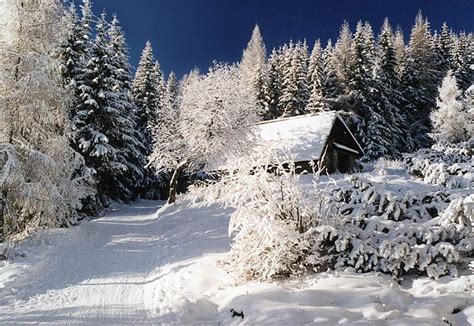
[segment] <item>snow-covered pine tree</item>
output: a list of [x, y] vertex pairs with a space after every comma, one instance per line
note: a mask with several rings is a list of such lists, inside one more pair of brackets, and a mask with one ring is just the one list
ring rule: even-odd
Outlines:
[[456, 78], [459, 88], [464, 91], [471, 86], [474, 81], [474, 70], [472, 67], [474, 64], [474, 38], [464, 32], [461, 32], [458, 37], [455, 43], [453, 53], [453, 65], [454, 75]]
[[81, 199], [88, 192], [80, 177], [75, 177], [74, 173], [81, 164], [81, 157], [69, 147], [67, 135], [69, 131], [68, 113], [71, 95], [64, 86], [61, 74], [62, 61], [58, 56], [61, 45], [65, 43], [70, 16], [66, 15], [62, 3], [56, 0], [22, 2], [21, 6], [15, 1], [4, 2], [1, 8], [8, 22], [3, 31], [7, 37], [7, 42], [1, 43], [1, 55], [2, 77], [0, 92], [1, 105], [7, 128], [1, 130], [0, 159], [0, 238], [16, 236], [20, 233], [25, 234], [39, 227], [66, 226], [76, 221], [77, 215], [76, 210], [81, 208]]
[[451, 71], [448, 71], [447, 75], [443, 80], [441, 87], [439, 89], [439, 98], [437, 102], [437, 109], [431, 115], [434, 131], [438, 138], [442, 140], [455, 143], [469, 139], [468, 138], [468, 120], [469, 122], [468, 112], [464, 107], [461, 97], [462, 93], [458, 88], [456, 80]]
[[441, 32], [438, 39], [439, 44], [438, 45], [441, 61], [439, 67], [440, 71], [444, 74], [452, 67], [453, 60], [452, 59], [454, 47], [454, 39], [452, 30], [448, 26], [446, 22], [443, 22]]
[[145, 198], [151, 198], [155, 199], [159, 198], [158, 178], [154, 174], [146, 173], [145, 166], [147, 163], [147, 159], [145, 155], [145, 140], [144, 136], [136, 126], [137, 119], [136, 115], [137, 109], [134, 101], [132, 97], [132, 77], [127, 46], [125, 36], [118, 19], [114, 16], [108, 30], [108, 45], [111, 55], [112, 77], [115, 82], [113, 89], [116, 93], [114, 101], [114, 106], [119, 112], [119, 122], [116, 126], [118, 132], [116, 136], [108, 139], [115, 139], [116, 143], [111, 143], [114, 147], [118, 149], [126, 162], [127, 170], [124, 174], [125, 180], [123, 181], [132, 192], [132, 198], [135, 198], [138, 194]]
[[357, 25], [352, 44], [350, 63], [349, 67], [350, 71], [347, 89], [350, 95], [352, 107], [351, 108], [360, 118], [357, 128], [357, 134], [364, 148], [366, 159], [371, 159], [383, 156], [387, 154], [387, 141], [383, 138], [387, 134], [385, 122], [377, 102], [378, 96], [373, 77], [374, 65], [374, 43], [372, 30], [359, 21]]
[[319, 38], [315, 43], [309, 60], [308, 73], [308, 78], [310, 93], [310, 95], [306, 109], [306, 112], [312, 113], [316, 113], [322, 111], [329, 110], [329, 107], [327, 103], [325, 98], [326, 94], [325, 89], [326, 83], [326, 79], [324, 67], [323, 51], [321, 46]]
[[[71, 2], [66, 14], [68, 23], [67, 28], [67, 36], [61, 46], [59, 53], [62, 63], [61, 71], [64, 85], [68, 89], [72, 96], [69, 106], [70, 108], [68, 113], [71, 127], [68, 137], [73, 147], [77, 129], [76, 124], [80, 118], [77, 114], [81, 104], [79, 86], [83, 84], [82, 78], [84, 69], [88, 58], [88, 52], [91, 46], [90, 39], [90, 24], [92, 17], [91, 3], [87, 0], [84, 0], [81, 6], [82, 18], [78, 16], [75, 4]], [[94, 170], [87, 167], [84, 158], [82, 163], [75, 171], [75, 176], [88, 176], [84, 180], [87, 182], [91, 190], [86, 198], [82, 198], [82, 204], [81, 213], [96, 214], [101, 209], [101, 205], [97, 202], [96, 197], [95, 189]]]
[[382, 115], [387, 123], [387, 127], [389, 132], [387, 141], [388, 147], [388, 155], [392, 157], [399, 157], [400, 153], [404, 151], [407, 143], [409, 144], [409, 134], [405, 133], [406, 120], [403, 114], [399, 109], [400, 105], [403, 101], [401, 90], [401, 85], [397, 71], [397, 61], [395, 48], [393, 44], [394, 36], [387, 17], [384, 21], [378, 41], [378, 45], [375, 80], [380, 96], [378, 99]]
[[308, 102], [310, 94], [310, 90], [308, 78], [309, 73], [308, 70], [309, 59], [308, 46], [305, 38], [302, 42], [298, 42], [297, 47], [297, 56], [298, 68], [297, 72], [298, 76], [298, 93], [300, 104], [300, 111], [305, 112]]
[[281, 95], [282, 91], [282, 82], [283, 74], [281, 68], [281, 53], [274, 48], [268, 60], [267, 67], [267, 72], [268, 76], [267, 81], [268, 105], [267, 110], [263, 116], [263, 120], [270, 120], [275, 119], [282, 115], [279, 109], [279, 99]]
[[171, 71], [168, 76], [167, 81], [166, 88], [170, 99], [172, 104], [172, 108], [176, 110], [178, 109], [179, 88], [179, 84], [176, 75], [173, 71]]
[[396, 62], [396, 70], [398, 78], [401, 82], [402, 77], [404, 73], [404, 69], [406, 64], [406, 49], [404, 40], [404, 36], [402, 31], [399, 26], [395, 32], [394, 36], [393, 45], [395, 54]]
[[282, 50], [282, 62], [281, 62], [283, 71], [282, 86], [282, 91], [279, 99], [280, 109], [285, 117], [299, 115], [305, 112], [308, 96], [307, 70], [308, 56], [306, 42], [297, 42], [295, 45], [291, 40], [289, 45], [285, 45]]
[[63, 64], [61, 70], [65, 85], [74, 90], [76, 89], [78, 76], [81, 70], [86, 50], [82, 41], [82, 28], [77, 12], [75, 4], [71, 3], [66, 14], [68, 15], [67, 36], [64, 43], [61, 47], [60, 57], [61, 57]]
[[256, 100], [258, 111], [264, 116], [268, 110], [268, 92], [266, 88], [268, 83], [267, 79], [266, 62], [266, 48], [258, 24], [256, 24], [253, 30], [251, 38], [243, 52], [242, 58], [240, 66], [242, 77], [246, 84], [249, 92], [249, 96], [251, 96]]
[[[122, 102], [125, 95], [121, 94], [122, 90], [117, 88], [118, 81], [115, 69], [119, 64], [115, 62], [116, 58], [112, 52], [107, 27], [107, 22], [103, 13], [96, 24], [96, 35], [90, 51], [90, 57], [84, 69], [84, 82], [79, 87], [81, 91], [80, 97], [82, 105], [78, 114], [81, 120], [76, 123], [77, 130], [74, 144], [85, 158], [87, 165], [94, 168], [96, 172], [98, 194], [102, 203], [108, 206], [110, 199], [128, 201], [135, 199], [134, 188], [134, 177], [130, 178], [131, 168], [136, 173], [140, 169], [127, 159], [127, 155], [132, 155], [125, 142], [133, 139], [133, 143], [139, 143], [134, 134], [134, 123], [130, 119], [129, 112], [125, 112], [126, 105]], [[125, 71], [128, 67], [122, 67]]]
[[415, 149], [429, 146], [431, 142], [428, 134], [431, 129], [430, 113], [432, 108], [434, 108], [436, 99], [438, 78], [435, 53], [433, 49], [432, 39], [429, 22], [419, 13], [416, 18], [415, 23], [411, 31], [410, 39], [407, 53], [407, 57], [402, 79], [404, 91], [404, 108], [407, 115], [409, 130], [413, 143]]
[[160, 101], [162, 97], [163, 87], [163, 78], [157, 62], [153, 54], [153, 49], [151, 44], [148, 40], [143, 50], [133, 83], [133, 88], [132, 90], [133, 98], [137, 107], [137, 127], [144, 136], [146, 150], [145, 154], [148, 158], [152, 150], [153, 146], [153, 138], [151, 134], [151, 127], [155, 124], [159, 113]]
[[334, 48], [333, 48], [331, 39], [329, 40], [322, 54], [323, 70], [323, 74], [325, 77], [325, 82], [324, 86], [325, 94], [325, 99], [329, 109], [335, 109], [335, 103], [338, 97], [342, 92], [333, 63], [332, 57]]
[[353, 65], [351, 61], [353, 57], [352, 52], [352, 39], [353, 39], [351, 30], [347, 21], [344, 21], [341, 27], [339, 36], [337, 40], [331, 56], [331, 63], [333, 67], [338, 80], [339, 85], [344, 89], [347, 89], [349, 81], [349, 77], [351, 74], [350, 67]]
[[[84, 111], [83, 104], [81, 97], [82, 91], [81, 86], [85, 84], [84, 76], [85, 76], [84, 70], [89, 59], [92, 46], [91, 36], [92, 30], [91, 24], [93, 15], [92, 10], [92, 3], [88, 0], [83, 0], [80, 7], [82, 16], [81, 19], [77, 19], [70, 31], [69, 38], [64, 48], [63, 55], [63, 76], [70, 88], [74, 90], [75, 97], [73, 101], [72, 108], [70, 112], [70, 116], [72, 131], [70, 138], [72, 146], [77, 149], [76, 145], [80, 137], [76, 134], [80, 128], [84, 123], [83, 119], [87, 116]], [[74, 11], [71, 16], [75, 19]]]

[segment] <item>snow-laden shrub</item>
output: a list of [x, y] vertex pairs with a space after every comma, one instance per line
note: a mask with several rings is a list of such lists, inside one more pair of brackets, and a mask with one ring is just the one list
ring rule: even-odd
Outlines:
[[406, 155], [404, 161], [406, 168], [409, 173], [422, 178], [425, 182], [449, 188], [468, 188], [474, 186], [474, 163], [473, 150], [468, 142], [458, 144], [438, 143], [434, 145], [429, 149], [421, 149], [415, 153]]
[[[390, 192], [378, 189], [369, 183], [357, 177], [353, 177], [349, 188], [335, 190], [333, 203], [342, 216], [340, 228], [331, 230], [329, 248], [323, 248], [332, 257], [325, 259], [334, 262], [334, 268], [345, 268], [349, 267], [358, 272], [379, 271], [397, 276], [406, 273], [425, 273], [431, 277], [437, 278], [442, 275], [457, 275], [457, 266], [462, 263], [462, 256], [472, 250], [470, 242], [466, 239], [472, 236], [472, 210], [470, 197], [464, 198], [460, 195], [449, 195], [442, 193], [432, 193], [420, 196], [409, 193], [403, 196], [397, 196]], [[316, 237], [321, 237], [321, 232], [315, 232]], [[315, 247], [313, 252], [318, 253], [319, 248]], [[319, 240], [314, 242], [319, 245]]]
[[204, 187], [192, 187], [189, 196], [206, 204], [221, 202], [224, 206], [234, 208], [229, 225], [229, 233], [234, 236], [228, 259], [229, 269], [237, 273], [238, 277], [243, 280], [256, 279], [263, 280], [303, 273], [307, 268], [304, 257], [307, 246], [301, 236], [315, 225], [326, 206], [324, 203], [325, 197], [320, 195], [323, 191], [314, 186], [311, 190], [301, 188], [300, 175], [295, 172], [296, 168], [294, 164], [263, 164], [255, 168], [252, 163], [243, 160], [238, 168], [226, 174], [217, 182], [213, 182]]

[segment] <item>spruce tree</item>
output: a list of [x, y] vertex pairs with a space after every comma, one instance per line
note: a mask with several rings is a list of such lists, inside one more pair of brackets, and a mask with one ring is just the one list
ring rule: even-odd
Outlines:
[[457, 83], [460, 89], [464, 92], [474, 81], [474, 69], [470, 68], [474, 65], [474, 43], [472, 37], [463, 32], [461, 32], [458, 37], [454, 47], [453, 56], [453, 68]]
[[431, 129], [430, 112], [435, 105], [437, 90], [438, 73], [436, 65], [436, 57], [433, 48], [432, 38], [430, 30], [429, 22], [419, 13], [416, 18], [415, 23], [412, 29], [407, 53], [407, 57], [403, 75], [404, 101], [405, 110], [407, 114], [409, 130], [413, 143], [414, 149], [430, 146], [431, 141], [428, 135]]
[[279, 52], [275, 49], [273, 49], [268, 61], [267, 68], [268, 77], [267, 81], [268, 99], [268, 108], [263, 117], [264, 120], [268, 120], [275, 119], [282, 115], [279, 109], [279, 99], [281, 95], [282, 89], [282, 82], [283, 74], [281, 70], [281, 56]]
[[179, 86], [178, 81], [176, 75], [173, 71], [171, 71], [167, 79], [167, 83], [166, 88], [170, 98], [171, 104], [171, 108], [175, 110], [179, 109], [178, 108]]
[[364, 147], [366, 159], [371, 159], [387, 155], [387, 145], [386, 136], [388, 132], [378, 101], [379, 96], [376, 92], [373, 75], [374, 63], [374, 43], [372, 30], [366, 25], [365, 27], [360, 21], [357, 25], [352, 46], [352, 53], [349, 78], [348, 83], [348, 89], [350, 93], [353, 110], [360, 118], [360, 122], [357, 128], [358, 137]]
[[352, 33], [348, 24], [345, 20], [340, 29], [340, 33], [331, 56], [331, 63], [333, 67], [339, 83], [343, 89], [347, 89], [348, 84], [351, 73], [350, 68], [352, 65], [351, 61], [352, 59]]
[[402, 30], [398, 27], [395, 33], [393, 43], [395, 55], [396, 63], [396, 69], [397, 75], [399, 80], [401, 80], [404, 73], [404, 71], [406, 63], [406, 49], [404, 40], [404, 36]]
[[280, 109], [285, 117], [298, 115], [304, 113], [308, 99], [309, 93], [308, 94], [307, 71], [308, 58], [307, 51], [307, 47], [305, 42], [299, 42], [295, 45], [290, 41], [290, 45], [283, 48], [282, 57], [283, 70], [282, 87], [282, 92], [279, 99]]
[[307, 106], [306, 111], [309, 113], [315, 113], [329, 109], [325, 98], [326, 94], [325, 90], [326, 84], [326, 78], [324, 69], [324, 65], [323, 52], [319, 39], [315, 43], [310, 57], [309, 64], [309, 74], [308, 79], [309, 83], [310, 95]]
[[378, 44], [378, 52], [376, 76], [376, 84], [380, 95], [378, 99], [382, 115], [386, 121], [389, 132], [386, 139], [389, 146], [388, 155], [392, 157], [399, 157], [401, 152], [405, 151], [405, 145], [409, 140], [409, 135], [403, 131], [405, 128], [406, 120], [399, 108], [403, 101], [400, 80], [397, 71], [397, 61], [395, 48], [393, 44], [394, 40], [394, 36], [390, 25], [388, 19], [385, 19], [380, 34]]
[[145, 148], [145, 156], [149, 156], [153, 147], [153, 138], [151, 134], [151, 129], [156, 122], [163, 90], [163, 78], [158, 64], [154, 57], [151, 43], [147, 42], [143, 50], [133, 83], [132, 92], [133, 99], [136, 105], [137, 127], [144, 138]]
[[334, 48], [333, 48], [331, 40], [329, 40], [322, 54], [323, 72], [325, 79], [323, 88], [325, 91], [325, 100], [327, 105], [329, 109], [334, 110], [336, 107], [336, 102], [338, 98], [342, 93], [342, 89], [340, 85], [338, 80], [336, 71], [334, 66], [332, 57]]
[[441, 63], [440, 61], [439, 69], [445, 74], [448, 70], [452, 68], [453, 60], [454, 41], [453, 34], [451, 30], [448, 26], [446, 22], [443, 22], [442, 27], [441, 33], [438, 40], [439, 44], [438, 46], [440, 55]]
[[123, 102], [123, 95], [118, 87], [116, 71], [117, 64], [115, 60], [107, 31], [107, 22], [103, 13], [96, 24], [96, 35], [90, 51], [90, 57], [84, 69], [84, 83], [80, 86], [82, 106], [78, 114], [81, 118], [76, 125], [77, 129], [75, 141], [75, 145], [85, 158], [87, 164], [96, 170], [97, 186], [100, 199], [104, 205], [108, 205], [111, 200], [121, 200], [127, 202], [135, 198], [133, 184], [139, 176], [139, 168], [127, 159], [134, 153], [125, 142], [131, 141], [137, 143], [133, 133], [134, 124], [125, 111], [126, 106]]
[[242, 59], [240, 64], [241, 74], [249, 95], [253, 97], [257, 104], [257, 109], [263, 116], [268, 110], [268, 91], [266, 88], [268, 83], [267, 79], [266, 64], [266, 48], [258, 25], [255, 25], [251, 38], [246, 48], [243, 52]]
[[126, 186], [133, 191], [132, 199], [139, 193], [142, 197], [149, 198], [158, 198], [159, 194], [158, 189], [153, 188], [155, 177], [145, 173], [145, 167], [147, 160], [144, 154], [145, 150], [144, 137], [136, 127], [136, 106], [132, 98], [132, 78], [128, 52], [125, 37], [119, 22], [116, 16], [114, 16], [108, 31], [109, 49], [113, 56], [111, 61], [112, 69], [112, 77], [115, 82], [114, 88], [116, 95], [114, 106], [119, 110], [120, 119], [120, 124], [117, 124], [117, 135], [116, 139], [117, 143], [113, 144], [120, 152], [126, 162], [127, 170], [125, 174], [126, 180], [123, 181]]

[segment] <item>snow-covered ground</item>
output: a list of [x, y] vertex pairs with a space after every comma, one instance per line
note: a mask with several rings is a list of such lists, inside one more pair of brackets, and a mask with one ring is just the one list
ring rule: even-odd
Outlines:
[[[229, 211], [214, 206], [202, 208], [191, 206], [181, 199], [176, 206], [161, 207], [163, 202], [141, 201], [128, 206], [118, 207], [99, 220], [86, 221], [74, 228], [48, 231], [40, 240], [30, 239], [16, 249], [27, 256], [0, 263], [0, 325], [34, 323], [58, 324], [77, 323], [102, 324], [247, 324], [297, 325], [304, 324], [333, 325], [337, 324], [404, 325], [474, 325], [474, 276], [472, 271], [465, 269], [459, 278], [443, 277], [437, 281], [424, 277], [406, 277], [399, 284], [386, 275], [375, 273], [361, 274], [328, 272], [284, 282], [235, 284], [230, 274], [226, 272], [222, 260], [229, 249], [230, 243], [227, 232]], [[402, 188], [420, 186], [417, 181], [401, 176], [393, 176], [390, 180], [392, 190], [399, 183]], [[244, 319], [238, 317], [232, 318], [231, 309], [244, 314]]]

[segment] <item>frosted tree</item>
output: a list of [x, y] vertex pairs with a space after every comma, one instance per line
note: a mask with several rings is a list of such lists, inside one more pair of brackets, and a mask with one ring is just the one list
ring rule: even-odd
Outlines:
[[395, 54], [396, 62], [396, 71], [399, 79], [401, 80], [402, 77], [404, 73], [404, 70], [406, 62], [406, 50], [403, 33], [401, 29], [397, 28], [394, 35], [393, 45]]
[[338, 97], [342, 92], [337, 76], [337, 74], [333, 62], [332, 58], [334, 49], [332, 45], [332, 41], [329, 40], [322, 54], [323, 70], [323, 74], [325, 77], [325, 82], [324, 86], [325, 92], [325, 99], [327, 104], [329, 108], [334, 109], [335, 103]]
[[472, 36], [470, 36], [463, 32], [461, 32], [458, 37], [455, 43], [453, 51], [453, 67], [454, 75], [461, 90], [466, 90], [474, 81], [474, 69], [471, 68], [474, 64], [474, 40]]
[[467, 120], [466, 124], [467, 128], [467, 135], [470, 140], [474, 137], [474, 84], [473, 84], [466, 90], [465, 95], [465, 109], [467, 113]]
[[178, 109], [179, 86], [179, 84], [176, 75], [172, 70], [168, 76], [166, 88], [172, 103], [172, 107], [176, 110]]
[[439, 37], [439, 47], [441, 60], [440, 64], [439, 69], [444, 73], [451, 69], [453, 60], [452, 59], [454, 47], [454, 39], [452, 30], [448, 26], [446, 22], [443, 22], [440, 36]]
[[292, 116], [302, 114], [304, 113], [309, 95], [307, 78], [308, 72], [308, 56], [306, 43], [298, 42], [295, 46], [291, 41], [288, 46], [284, 46], [282, 50], [282, 59], [281, 63], [283, 72], [282, 77], [282, 88], [281, 95], [279, 99], [280, 110], [283, 112], [283, 116]]
[[378, 50], [376, 66], [376, 83], [380, 93], [378, 100], [381, 112], [388, 125], [387, 126], [389, 130], [387, 142], [389, 146], [389, 156], [398, 157], [405, 148], [407, 143], [409, 143], [409, 135], [403, 131], [406, 124], [406, 120], [399, 108], [403, 101], [399, 76], [397, 72], [397, 60], [395, 47], [393, 46], [394, 36], [388, 19], [385, 19], [380, 34], [378, 44]]
[[255, 25], [250, 41], [248, 43], [246, 48], [243, 52], [242, 58], [240, 66], [242, 73], [242, 77], [247, 86], [250, 96], [254, 97], [257, 103], [257, 107], [260, 112], [266, 112], [268, 109], [267, 90], [265, 89], [267, 84], [266, 59], [266, 48], [258, 25]]
[[330, 109], [326, 102], [326, 89], [325, 91], [326, 83], [326, 78], [325, 74], [323, 52], [319, 39], [315, 43], [309, 60], [308, 73], [308, 80], [309, 84], [310, 94], [306, 111], [311, 113], [315, 113]]
[[[119, 34], [118, 26], [109, 34], [104, 13], [97, 22], [95, 38], [90, 53], [90, 57], [84, 70], [84, 84], [80, 85], [82, 106], [77, 116], [81, 119], [76, 123], [75, 145], [85, 158], [88, 166], [93, 167], [97, 174], [97, 187], [100, 199], [105, 206], [112, 200], [130, 201], [136, 197], [134, 189], [137, 181], [140, 177], [140, 169], [134, 161], [140, 157], [133, 157], [140, 143], [136, 137], [133, 119], [133, 109], [127, 89], [129, 85], [127, 73], [126, 56], [125, 50], [119, 51], [118, 47], [123, 47], [123, 35]], [[111, 35], [117, 38], [111, 43]], [[116, 57], [113, 51], [121, 52]]]
[[62, 63], [57, 54], [61, 45], [65, 43], [70, 16], [66, 15], [61, 2], [53, 0], [23, 2], [20, 7], [15, 1], [4, 2], [1, 8], [7, 22], [4, 29], [7, 40], [1, 46], [2, 82], [0, 88], [0, 104], [7, 128], [1, 130], [0, 159], [0, 214], [1, 222], [0, 237], [11, 237], [18, 234], [25, 234], [39, 227], [67, 226], [76, 221], [76, 210], [81, 208], [81, 200], [87, 193], [82, 176], [75, 176], [74, 172], [82, 165], [81, 157], [69, 147], [67, 135], [69, 131], [68, 113], [71, 95], [64, 87], [61, 72]]
[[193, 74], [188, 77], [183, 87], [179, 108], [179, 113], [171, 109], [169, 105], [162, 113], [162, 117], [155, 126], [154, 133], [155, 139], [153, 152], [150, 161], [157, 170], [172, 169], [173, 173], [170, 182], [170, 189], [168, 203], [173, 203], [176, 199], [178, 181], [183, 172], [191, 173], [202, 170], [207, 171], [217, 169], [228, 160], [233, 160], [249, 148], [248, 143], [251, 139], [253, 134], [253, 127], [258, 118], [255, 108], [255, 103], [248, 95], [245, 84], [241, 79], [239, 67], [215, 64], [205, 76]]
[[429, 22], [419, 13], [416, 18], [415, 23], [411, 32], [407, 55], [406, 63], [402, 80], [404, 88], [405, 108], [407, 114], [409, 130], [415, 148], [427, 147], [430, 143], [428, 133], [431, 129], [430, 113], [431, 109], [435, 106], [438, 80], [438, 73], [435, 65], [437, 61], [433, 49], [432, 39]]
[[157, 116], [159, 113], [159, 109], [163, 91], [163, 77], [159, 65], [155, 59], [152, 46], [150, 42], [147, 42], [143, 50], [133, 83], [132, 93], [137, 109], [137, 127], [144, 136], [146, 150], [145, 155], [149, 156], [152, 150], [153, 144], [153, 138], [151, 134], [151, 128], [156, 122]]
[[447, 75], [443, 80], [441, 87], [439, 89], [439, 98], [437, 102], [437, 109], [430, 115], [433, 122], [434, 131], [440, 139], [452, 142], [459, 142], [467, 139], [468, 135], [468, 112], [464, 109], [462, 100], [460, 98], [462, 94], [457, 85], [455, 77], [452, 74], [450, 70]]
[[[204, 187], [195, 187], [190, 192], [190, 197], [207, 205], [218, 203], [224, 206], [233, 208], [229, 225], [229, 235], [233, 235], [233, 241], [227, 260], [229, 264], [229, 270], [236, 275], [239, 280], [246, 281], [253, 279], [266, 280], [305, 272], [307, 267], [304, 261], [304, 257], [308, 243], [302, 239], [304, 233], [316, 226], [319, 215], [318, 209], [323, 197], [320, 192], [312, 192], [308, 196], [309, 189], [302, 190], [300, 176], [296, 171], [295, 164], [278, 164], [278, 155], [264, 150], [255, 156], [245, 157], [235, 161], [231, 168], [234, 173], [224, 174], [219, 182], [213, 182]], [[290, 163], [293, 159], [288, 155], [287, 159]]]
[[374, 64], [374, 43], [372, 31], [368, 27], [363, 25], [362, 22], [358, 22], [352, 45], [352, 56], [350, 60], [350, 72], [348, 82], [348, 89], [352, 104], [352, 109], [360, 118], [357, 128], [357, 133], [366, 151], [366, 158], [371, 159], [386, 155], [387, 151], [387, 142], [384, 137], [387, 133], [387, 127], [377, 102], [378, 96], [376, 90], [373, 76]]
[[349, 81], [350, 71], [352, 56], [352, 33], [348, 24], [345, 20], [341, 27], [339, 36], [332, 52], [331, 59], [334, 70], [338, 79], [338, 81], [343, 88], [347, 87]]
[[115, 97], [113, 107], [118, 110], [119, 122], [115, 124], [117, 131], [116, 137], [108, 137], [115, 140], [113, 144], [120, 152], [127, 167], [127, 170], [124, 174], [125, 180], [123, 181], [132, 192], [132, 198], [135, 198], [137, 192], [144, 198], [160, 198], [156, 188], [157, 178], [154, 174], [146, 173], [145, 168], [147, 161], [145, 154], [145, 137], [136, 126], [137, 117], [136, 116], [137, 109], [134, 101], [132, 97], [132, 78], [131, 69], [125, 36], [118, 19], [114, 16], [108, 30], [108, 45], [112, 58], [111, 63], [112, 67], [111, 71], [114, 82]]
[[281, 54], [275, 49], [273, 49], [268, 61], [267, 68], [268, 77], [267, 82], [268, 104], [267, 109], [264, 113], [263, 118], [265, 120], [269, 120], [277, 118], [283, 114], [279, 109], [279, 99], [281, 95], [282, 91], [282, 81], [283, 75], [281, 63]]

